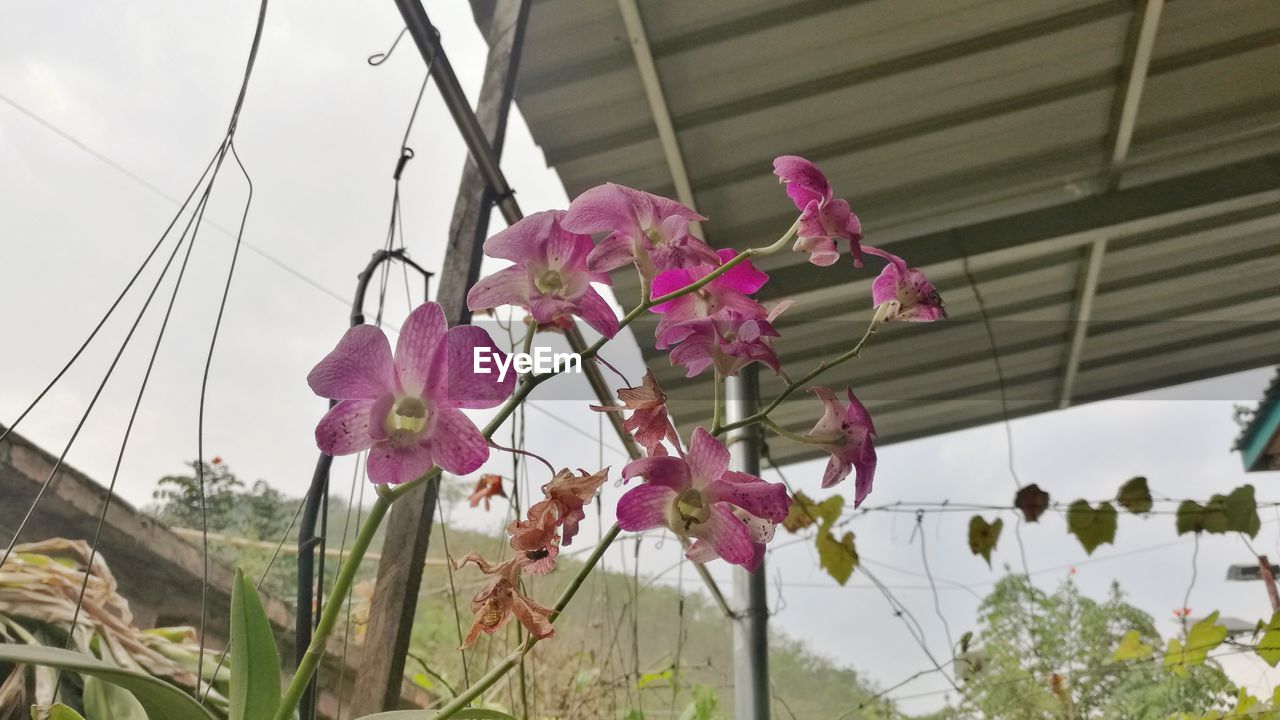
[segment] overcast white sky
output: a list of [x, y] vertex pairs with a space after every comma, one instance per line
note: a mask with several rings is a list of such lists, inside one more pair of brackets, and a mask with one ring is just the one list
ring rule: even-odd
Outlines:
[[[6, 9], [0, 29], [0, 299], [8, 310], [0, 355], [0, 422], [12, 420], [84, 338], [168, 221], [174, 204], [84, 149], [93, 148], [171, 197], [184, 195], [217, 145], [236, 95], [257, 3], [176, 3], [142, 0], [123, 4], [27, 3]], [[205, 455], [221, 454], [244, 479], [264, 478], [291, 494], [303, 493], [316, 455], [311, 430], [324, 407], [303, 382], [307, 370], [332, 347], [344, 328], [355, 275], [383, 240], [398, 144], [424, 68], [408, 43], [383, 67], [368, 67], [365, 57], [386, 47], [402, 25], [392, 3], [351, 3], [274, 1], [236, 144], [256, 183], [255, 201], [212, 376]], [[1155, 491], [1170, 497], [1204, 497], [1252, 480], [1262, 501], [1280, 499], [1272, 474], [1245, 476], [1231, 448], [1233, 403], [1257, 400], [1271, 372], [1261, 370], [1169, 392], [1096, 404], [1014, 422], [1018, 471], [1062, 500], [1106, 498], [1131, 475], [1147, 474]], [[209, 226], [201, 236], [125, 460], [118, 491], [137, 506], [147, 503], [155, 480], [196, 455], [195, 417], [201, 367], [232, 242]], [[786, 602], [774, 620], [781, 629], [886, 686], [929, 665], [879, 593], [857, 574], [846, 589], [825, 578], [806, 544], [774, 551], [768, 571]], [[1117, 547], [1103, 546], [1091, 560], [1066, 533], [1061, 515], [1023, 529], [1029, 565], [1045, 588], [1062, 581], [1072, 565], [1085, 592], [1101, 596], [1114, 578], [1169, 632], [1191, 576], [1191, 540], [1176, 537], [1170, 517], [1121, 517]], [[989, 426], [885, 448], [870, 505], [928, 500], [1006, 504], [1015, 489], [1005, 464], [1003, 427]], [[433, 88], [428, 92], [410, 145], [418, 152], [402, 183], [410, 254], [437, 268], [465, 151]], [[942, 582], [942, 609], [955, 636], [972, 627], [977, 602], [1006, 565], [1022, 568], [1009, 526], [989, 569], [964, 546], [967, 513], [927, 515], [925, 529], [931, 566]], [[946, 642], [923, 578], [919, 540], [911, 541], [912, 517], [874, 512], [855, 521], [859, 553], [923, 623], [935, 654], [946, 654]], [[106, 482], [158, 326], [153, 308], [69, 456], [71, 464]], [[128, 300], [100, 339], [20, 430], [49, 451], [61, 450], [142, 300]], [[1226, 565], [1251, 560], [1239, 539], [1211, 537], [1201, 543], [1192, 612], [1213, 610], [1252, 621], [1269, 611], [1261, 585], [1225, 583]], [[528, 444], [558, 465], [587, 466], [597, 462], [597, 417], [578, 402], [542, 402], [529, 413]], [[564, 192], [514, 113], [503, 163], [526, 211], [565, 205]], [[464, 86], [476, 96], [486, 49], [463, 1], [427, 2]], [[235, 172], [224, 172], [207, 218], [234, 228], [245, 191]], [[1259, 661], [1238, 657], [1229, 664], [1238, 681], [1270, 691]], [[657, 573], [676, 559], [675, 542], [644, 550], [643, 569]], [[1280, 516], [1266, 516], [1256, 546], [1280, 556]], [[818, 487], [821, 462], [788, 468], [790, 481], [812, 492]], [[496, 517], [457, 508], [453, 520], [475, 527], [496, 527]], [[408, 308], [401, 286], [393, 282], [388, 317], [394, 327]], [[941, 680], [925, 678], [893, 694], [897, 697], [940, 690]], [[940, 693], [904, 702], [908, 712], [937, 707]], [[606, 435], [603, 462], [619, 467], [623, 457]], [[638, 364], [638, 351], [629, 338], [614, 355]], [[333, 477], [350, 477], [351, 462], [338, 461]], [[604, 505], [610, 509], [619, 491], [609, 486]], [[494, 470], [507, 470], [509, 459], [495, 458]], [[728, 583], [726, 566], [713, 571]]]

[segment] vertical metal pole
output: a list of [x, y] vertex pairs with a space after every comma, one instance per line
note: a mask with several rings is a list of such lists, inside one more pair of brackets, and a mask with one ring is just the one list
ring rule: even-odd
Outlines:
[[[734, 604], [738, 616], [734, 621], [734, 720], [770, 720], [770, 689], [768, 663], [768, 610], [765, 568], [763, 562], [754, 574], [740, 568], [734, 567]], [[759, 407], [758, 365], [750, 365], [743, 369], [738, 378], [728, 378], [726, 417], [731, 423], [756, 412]], [[735, 432], [730, 436], [731, 468], [759, 476], [762, 439], [760, 426], [756, 425]]]

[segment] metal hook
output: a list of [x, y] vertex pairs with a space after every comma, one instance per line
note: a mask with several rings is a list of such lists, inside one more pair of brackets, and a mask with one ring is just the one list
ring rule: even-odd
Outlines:
[[407, 27], [400, 30], [395, 39], [388, 49], [384, 52], [371, 55], [367, 58], [368, 64], [375, 67], [384, 63], [391, 55], [407, 31]]
[[414, 158], [415, 154], [412, 148], [404, 146], [396, 166], [393, 178], [398, 181], [401, 179], [401, 175], [408, 161]]

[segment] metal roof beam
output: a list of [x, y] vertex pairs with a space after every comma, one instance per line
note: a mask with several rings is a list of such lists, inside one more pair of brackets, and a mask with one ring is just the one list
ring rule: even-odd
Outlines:
[[[659, 77], [641, 15], [636, 0], [618, 0], [619, 6], [648, 102], [659, 137], [661, 147], [679, 199], [685, 206], [697, 210], [692, 189], [682, 153]], [[701, 223], [694, 221], [691, 225], [695, 234], [704, 238]]]
[[1141, 13], [1135, 12], [1122, 84], [1118, 90], [1113, 110], [1113, 129], [1111, 136], [1107, 184], [1108, 191], [1118, 189], [1130, 148], [1143, 89], [1148, 74], [1164, 0], [1146, 0], [1140, 7]]
[[1060, 410], [1069, 407], [1088, 331], [1088, 324], [1091, 316], [1107, 245], [1107, 238], [1100, 238], [1092, 243], [1086, 265], [1083, 270], [1079, 295], [1075, 309], [1075, 321], [1067, 358], [1063, 372], [1062, 387], [1059, 402]]

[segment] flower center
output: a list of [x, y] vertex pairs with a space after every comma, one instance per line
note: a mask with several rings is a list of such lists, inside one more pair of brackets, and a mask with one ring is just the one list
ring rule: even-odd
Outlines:
[[415, 436], [423, 431], [426, 425], [429, 413], [423, 400], [415, 396], [406, 396], [399, 399], [385, 420], [385, 427], [389, 435], [398, 435], [409, 434]]
[[905, 308], [911, 308], [918, 304], [919, 300], [919, 291], [912, 285], [904, 283], [897, 288], [896, 298], [900, 305]]
[[660, 227], [651, 227], [643, 232], [653, 246], [660, 246], [668, 239]]
[[564, 286], [564, 281], [559, 272], [554, 270], [547, 270], [536, 277], [534, 282], [539, 291], [545, 294], [551, 294], [563, 288]]
[[679, 494], [672, 503], [667, 512], [668, 525], [677, 532], [688, 532], [693, 525], [706, 522], [710, 516], [710, 508], [703, 497], [701, 492], [696, 489], [690, 488]]

